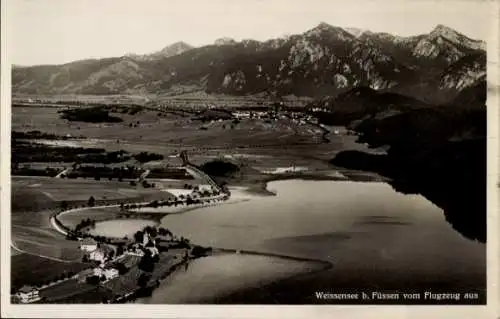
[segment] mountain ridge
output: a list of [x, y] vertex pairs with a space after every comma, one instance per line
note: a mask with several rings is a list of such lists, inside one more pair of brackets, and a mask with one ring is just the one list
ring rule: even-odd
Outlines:
[[[126, 55], [121, 57], [82, 60], [64, 64], [13, 68], [13, 93], [44, 94], [75, 93], [86, 94], [124, 94], [138, 92], [184, 92], [188, 90], [235, 95], [244, 95], [268, 92], [278, 95], [293, 94], [299, 96], [335, 96], [357, 86], [367, 86], [377, 90], [386, 90], [402, 93], [411, 93], [411, 86], [420, 85], [422, 80], [435, 78], [465, 56], [473, 56], [478, 62], [472, 64], [476, 70], [487, 69], [481, 57], [483, 42], [471, 39], [449, 28], [439, 25], [428, 34], [406, 37], [393, 36], [385, 33], [361, 32], [357, 37], [344, 29], [323, 22], [303, 33], [261, 41], [246, 39], [239, 42], [229, 38], [220, 38], [210, 45], [195, 48], [180, 41], [147, 56]], [[464, 87], [446, 88], [449, 100], [454, 98], [459, 92], [472, 84], [468, 82]], [[437, 92], [426, 91], [430, 96], [439, 95], [440, 88], [431, 88]], [[467, 76], [467, 70], [462, 70], [459, 76]]]

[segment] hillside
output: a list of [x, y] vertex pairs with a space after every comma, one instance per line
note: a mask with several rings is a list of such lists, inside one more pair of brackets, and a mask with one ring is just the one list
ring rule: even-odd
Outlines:
[[428, 108], [433, 106], [416, 99], [395, 93], [377, 91], [367, 87], [358, 87], [334, 97], [330, 96], [315, 100], [307, 106], [310, 111], [320, 118], [320, 121], [325, 124], [354, 126], [361, 120], [372, 118], [382, 118], [415, 109]]
[[428, 34], [406, 37], [398, 37], [387, 34], [362, 31], [353, 34], [341, 28], [322, 23], [303, 33], [261, 42], [253, 40], [245, 40], [238, 42], [228, 38], [220, 38], [212, 45], [195, 48], [181, 42], [168, 47], [158, 52], [143, 56], [131, 55], [107, 59], [78, 61], [62, 65], [23, 67], [14, 67], [12, 71], [13, 93], [48, 94], [119, 94], [153, 92], [165, 94], [184, 86], [192, 91], [201, 91], [234, 95], [244, 95], [262, 93], [316, 97], [321, 96], [334, 96], [360, 86], [403, 94], [423, 99], [430, 102], [449, 102], [462, 90], [470, 86], [486, 69], [484, 43], [469, 38], [449, 28], [438, 26]]
[[386, 155], [373, 155], [356, 151], [343, 151], [330, 161], [333, 165], [354, 169], [373, 171], [390, 178], [390, 183], [398, 192], [421, 194], [443, 209], [446, 220], [458, 231], [468, 238], [485, 242], [486, 237], [486, 83], [483, 77], [472, 86], [462, 91], [457, 98], [445, 105], [407, 109], [388, 116], [377, 116], [365, 117], [350, 125], [359, 135], [358, 142], [365, 143], [374, 148], [386, 146], [388, 150]]

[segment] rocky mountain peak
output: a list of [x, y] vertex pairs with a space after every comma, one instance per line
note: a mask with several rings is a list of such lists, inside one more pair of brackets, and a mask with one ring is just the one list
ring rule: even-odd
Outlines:
[[221, 37], [223, 38], [216, 39], [214, 43], [215, 45], [220, 46], [227, 45], [231, 45], [236, 44], [236, 41], [233, 39], [229, 37]]
[[440, 37], [445, 39], [457, 45], [464, 45], [472, 49], [477, 50], [486, 50], [486, 45], [483, 41], [471, 39], [455, 30], [442, 24], [438, 24], [429, 34], [429, 38], [435, 40], [439, 40]]
[[194, 48], [194, 47], [182, 41], [179, 41], [165, 47], [156, 53], [156, 54], [160, 54], [168, 57], [184, 53], [185, 52]]
[[325, 37], [336, 38], [342, 40], [351, 40], [356, 37], [350, 33], [339, 27], [333, 26], [324, 22], [322, 22], [312, 29], [308, 30], [303, 34], [307, 37], [314, 37], [318, 38]]
[[372, 34], [371, 33], [369, 30], [357, 28], [348, 27], [348, 28], [343, 29], [355, 37], [357, 37], [357, 38], [366, 33]]

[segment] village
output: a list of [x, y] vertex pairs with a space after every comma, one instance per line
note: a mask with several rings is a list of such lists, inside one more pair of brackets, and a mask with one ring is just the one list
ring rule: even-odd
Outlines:
[[[26, 285], [20, 288], [11, 298], [13, 303], [40, 303], [67, 300], [71, 302], [75, 296], [91, 292], [101, 296], [101, 302], [106, 303], [125, 302], [159, 286], [159, 280], [163, 279], [179, 265], [187, 263], [192, 259], [206, 255], [212, 249], [190, 244], [188, 239], [174, 235], [171, 231], [154, 223], [134, 232], [133, 236], [120, 238], [92, 233], [96, 226], [96, 220], [87, 218], [72, 227], [65, 225], [58, 219], [59, 215], [86, 210], [119, 206], [120, 213], [133, 218], [145, 219], [148, 214], [138, 213], [141, 209], [179, 209], [207, 205], [228, 200], [231, 195], [227, 187], [215, 183], [211, 178], [189, 162], [186, 152], [179, 154], [186, 170], [204, 180], [206, 184], [192, 185], [186, 183], [182, 189], [168, 189], [173, 198], [163, 201], [156, 200], [144, 203], [125, 203], [97, 206], [91, 197], [86, 207], [73, 207], [65, 206], [51, 217], [52, 226], [68, 240], [80, 242], [78, 246], [82, 256], [81, 261], [89, 267], [76, 273], [69, 272], [52, 281], [38, 286]], [[109, 213], [110, 217], [98, 220], [97, 223], [117, 218], [115, 214]]]
[[[149, 288], [177, 266], [190, 260], [202, 256], [212, 249], [191, 245], [187, 238], [174, 236], [169, 230], [162, 227], [146, 226], [145, 228], [136, 232], [133, 237], [120, 239], [86, 235], [82, 238], [78, 238], [82, 257], [82, 262], [88, 265], [88, 268], [77, 273], [69, 273], [64, 277], [43, 285], [37, 286], [24, 285], [13, 297], [11, 301], [22, 303], [51, 302], [60, 298], [69, 297], [67, 291], [71, 291], [70, 296], [101, 288], [108, 290], [102, 302], [118, 302], [125, 296], [129, 296], [137, 292], [142, 288]], [[82, 221], [82, 224], [90, 224], [86, 228], [91, 228], [95, 221]], [[156, 263], [164, 265], [155, 267]], [[117, 285], [122, 287], [117, 290]], [[80, 230], [77, 234], [82, 234]]]

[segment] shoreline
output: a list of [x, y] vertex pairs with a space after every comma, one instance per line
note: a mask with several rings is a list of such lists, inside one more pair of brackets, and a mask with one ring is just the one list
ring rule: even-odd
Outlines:
[[[373, 172], [357, 170], [352, 170], [341, 168], [345, 172], [340, 172], [338, 168], [335, 167], [330, 170], [292, 173], [274, 174], [262, 174], [263, 178], [257, 181], [233, 180], [229, 180], [233, 186], [244, 187], [247, 193], [263, 196], [276, 196], [276, 194], [267, 188], [269, 183], [278, 181], [295, 180], [315, 181], [362, 182], [376, 182], [387, 183], [390, 179]], [[332, 172], [337, 172], [341, 174], [341, 176], [326, 175]]]
[[[180, 271], [181, 266], [188, 264], [190, 261], [207, 257], [214, 257], [226, 255], [234, 255], [259, 256], [300, 262], [313, 264], [316, 268], [309, 270], [300, 272], [283, 278], [273, 279], [259, 287], [258, 288], [267, 286], [283, 280], [289, 280], [306, 275], [327, 271], [333, 268], [332, 262], [316, 259], [284, 255], [273, 253], [269, 253], [245, 250], [241, 250], [224, 248], [217, 248], [213, 247], [207, 255], [190, 258], [175, 265], [170, 270], [170, 271], [159, 280], [159, 285], [153, 287], [149, 287], [151, 294], [143, 297], [137, 297], [138, 304], [143, 304], [140, 299], [144, 298], [145, 299], [150, 298], [154, 292], [162, 283], [165, 280], [170, 276], [175, 275], [176, 271]], [[251, 287], [243, 287], [231, 292], [222, 294], [218, 296], [208, 298], [208, 299], [201, 298], [194, 303], [201, 303], [199, 304], [208, 303], [213, 303], [212, 301], [230, 296], [233, 294], [243, 292], [249, 289], [256, 289]], [[180, 303], [171, 303], [175, 305]]]
[[[173, 265], [164, 273], [159, 276], [158, 284], [151, 287], [141, 288], [127, 296], [121, 296], [125, 300], [120, 299], [110, 302], [116, 303], [129, 302], [130, 298], [138, 298], [149, 289], [152, 289], [151, 294], [156, 289], [163, 280], [174, 274], [177, 270], [190, 261], [207, 256], [216, 256], [219, 254], [237, 254], [259, 256], [284, 259], [292, 261], [310, 263], [314, 265], [313, 269], [306, 270], [283, 278], [268, 278], [269, 282], [264, 283], [262, 287], [279, 282], [290, 280], [294, 278], [310, 274], [326, 271], [332, 268], [333, 264], [327, 261], [315, 259], [283, 255], [271, 253], [233, 249], [213, 248], [211, 252], [204, 256], [191, 257], [187, 260], [179, 262]], [[237, 188], [242, 188], [242, 191], [261, 196], [249, 196], [249, 198], [235, 198], [234, 202], [249, 201], [261, 197], [274, 196], [278, 195], [267, 189], [269, 183], [275, 181], [299, 179], [302, 180], [337, 181], [352, 181], [348, 178], [344, 178], [337, 176], [332, 176], [326, 175], [332, 171], [322, 171], [311, 173], [295, 173], [268, 175], [262, 180], [243, 186], [236, 186], [235, 183], [231, 183]], [[114, 204], [108, 205], [89, 207], [81, 207], [70, 209], [54, 214], [50, 219], [53, 228], [61, 234], [65, 233], [64, 229], [59, 229], [58, 221], [57, 217], [79, 211], [107, 207], [117, 207], [120, 205]], [[253, 287], [242, 287], [230, 293], [221, 295], [213, 298], [217, 299], [221, 298], [226, 299], [229, 295], [243, 293]], [[184, 213], [193, 210], [202, 209], [203, 207], [192, 207], [178, 213]], [[131, 211], [131, 213], [137, 217], [141, 217], [142, 213]], [[214, 205], [230, 204], [233, 202], [222, 202]], [[164, 217], [170, 214], [160, 214]]]

